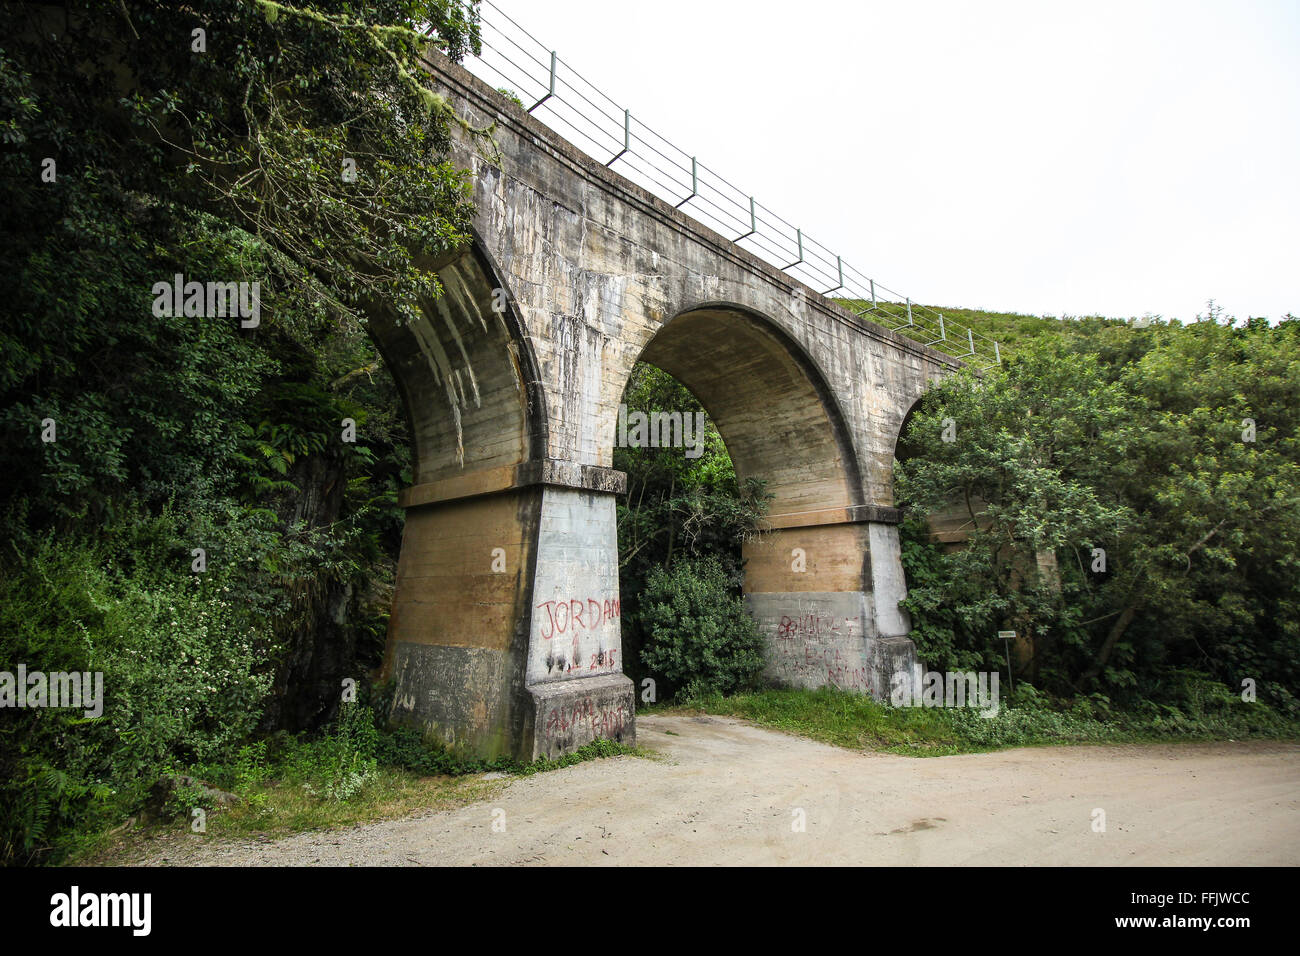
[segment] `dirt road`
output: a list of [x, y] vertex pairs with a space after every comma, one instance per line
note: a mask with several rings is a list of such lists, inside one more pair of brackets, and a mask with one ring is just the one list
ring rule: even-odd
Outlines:
[[[462, 808], [333, 832], [302, 834], [265, 843], [218, 843], [192, 835], [149, 845], [134, 863], [194, 865], [423, 865], [786, 864], [1223, 865], [1300, 864], [1300, 745], [1263, 743], [1047, 748], [925, 759], [852, 752], [717, 717], [639, 716], [640, 743], [660, 753], [657, 760], [622, 756], [510, 781], [491, 799]], [[1104, 811], [1105, 832], [1094, 832], [1095, 810]]]

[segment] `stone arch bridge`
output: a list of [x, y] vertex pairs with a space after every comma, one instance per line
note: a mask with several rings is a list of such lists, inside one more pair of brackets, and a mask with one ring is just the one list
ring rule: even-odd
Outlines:
[[495, 121], [500, 157], [484, 158], [471, 134], [457, 132], [452, 158], [473, 172], [476, 241], [453, 258], [434, 263], [445, 293], [412, 324], [374, 321], [371, 329], [404, 397], [414, 442], [414, 484], [402, 493], [406, 520], [384, 668], [397, 687], [392, 717], [483, 755], [553, 756], [599, 737], [635, 741], [634, 688], [622, 671], [615, 502], [626, 477], [610, 468], [623, 389], [637, 360], [646, 360], [672, 374], [696, 395], [726, 442], [738, 475], [765, 478], [770, 493], [770, 533], [746, 548], [746, 603], [768, 639], [768, 675], [794, 687], [832, 685], [884, 697], [892, 679], [918, 680], [919, 667], [900, 600], [905, 593], [892, 491], [893, 453], [904, 417], [930, 383], [961, 362], [852, 314], [591, 159], [461, 67], [433, 53], [428, 69], [459, 115], [478, 128]]

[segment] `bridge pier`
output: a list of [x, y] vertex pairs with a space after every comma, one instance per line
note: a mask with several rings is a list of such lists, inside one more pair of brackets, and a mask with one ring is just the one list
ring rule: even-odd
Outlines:
[[[544, 489], [537, 552], [538, 559], [533, 591], [526, 677], [531, 703], [527, 746], [532, 757], [555, 757], [600, 737], [635, 744], [633, 684], [622, 672], [621, 622], [615, 498], [611, 490], [597, 490], [588, 484], [575, 487], [548, 487]], [[625, 475], [606, 469], [589, 469], [608, 487], [624, 488]]]
[[[919, 688], [921, 669], [914, 645], [908, 636], [911, 624], [899, 603], [905, 596], [896, 524], [890, 521], [855, 519], [856, 514], [895, 518], [894, 508], [843, 509], [835, 521], [830, 515], [777, 516], [772, 520], [779, 525], [761, 541], [746, 546], [746, 603], [767, 643], [766, 677], [776, 685], [801, 688], [834, 687], [887, 700], [893, 687]], [[802, 524], [812, 520], [831, 523]]]
[[615, 496], [626, 480], [620, 472], [551, 459], [477, 472], [408, 488], [401, 498], [407, 512], [383, 676], [396, 682], [391, 720], [420, 729], [451, 747], [487, 757], [510, 755], [525, 761], [566, 752], [599, 737], [635, 743], [633, 685], [622, 673]]

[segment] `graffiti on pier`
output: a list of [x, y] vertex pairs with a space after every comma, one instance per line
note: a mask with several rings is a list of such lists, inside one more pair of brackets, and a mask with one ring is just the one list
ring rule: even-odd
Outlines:
[[790, 641], [814, 639], [843, 633], [847, 636], [852, 636], [856, 628], [860, 634], [860, 619], [856, 617], [838, 617], [813, 613], [803, 613], [795, 617], [782, 615], [777, 626], [776, 635], [778, 639]]
[[588, 597], [584, 599], [555, 600], [538, 603], [535, 607], [535, 628], [542, 641], [539, 651], [545, 650], [541, 660], [547, 676], [580, 676], [588, 674], [618, 672], [620, 663], [617, 648], [609, 648], [606, 644], [615, 642], [621, 610], [621, 599]]
[[864, 646], [862, 619], [857, 616], [838, 616], [813, 611], [781, 616], [776, 619], [769, 619], [769, 674], [778, 681], [793, 686], [805, 687], [830, 686], [858, 692], [870, 692], [871, 671]]
[[552, 707], [548, 712], [545, 728], [548, 735], [554, 736], [584, 729], [590, 737], [612, 737], [622, 734], [631, 721], [631, 714], [624, 702], [598, 702], [589, 697], [578, 702]]
[[620, 618], [621, 603], [619, 598], [601, 599], [590, 597], [584, 600], [576, 599], [544, 602], [536, 605], [536, 609], [545, 609], [545, 624], [541, 636], [545, 641], [569, 631], [575, 634], [583, 630], [593, 630], [610, 621]]

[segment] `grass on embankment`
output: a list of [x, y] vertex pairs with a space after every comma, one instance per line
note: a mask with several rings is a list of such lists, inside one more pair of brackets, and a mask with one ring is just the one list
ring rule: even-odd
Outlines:
[[596, 759], [622, 755], [649, 756], [644, 751], [609, 740], [597, 740], [557, 759], [540, 759], [526, 765], [507, 759], [485, 762], [462, 758], [427, 744], [410, 731], [391, 731], [367, 742], [337, 731], [317, 737], [284, 737], [245, 745], [229, 764], [189, 768], [190, 775], [238, 799], [225, 805], [199, 786], [181, 788], [122, 825], [82, 837], [60, 862], [85, 865], [113, 861], [131, 846], [154, 838], [193, 834], [194, 809], [203, 809], [204, 839], [233, 840], [334, 829], [399, 818], [417, 811], [436, 811], [463, 806], [492, 796], [512, 777], [528, 776]]
[[996, 716], [986, 717], [970, 708], [896, 708], [860, 695], [825, 688], [817, 690], [762, 690], [725, 697], [715, 695], [651, 709], [656, 713], [703, 713], [742, 718], [764, 726], [838, 746], [918, 756], [934, 756], [988, 751], [1010, 747], [1057, 744], [1239, 740], [1249, 738], [1300, 740], [1300, 724], [1286, 720], [1262, 703], [1245, 703], [1224, 692], [1184, 701], [1181, 707], [1149, 703], [1137, 711], [1117, 711], [1100, 695], [1056, 704], [1028, 690], [1012, 704], [1003, 703]]
[[[1000, 343], [1003, 359], [1012, 355], [1019, 346], [1044, 337], [1058, 341], [1063, 331], [1079, 331], [1081, 324], [1090, 324], [1094, 329], [1105, 325], [1124, 325], [1125, 320], [1094, 317], [1059, 318], [975, 309], [939, 306], [920, 306], [914, 303], [914, 308], [926, 310], [921, 329], [906, 327], [907, 309], [906, 304], [880, 301], [873, 310], [868, 300], [836, 299], [841, 305], [871, 321], [890, 327], [921, 341], [928, 341], [934, 337], [937, 314], [945, 315], [950, 340], [960, 351], [966, 344], [964, 328], [971, 328], [976, 334]], [[983, 355], [989, 346], [982, 344], [980, 350]]]

